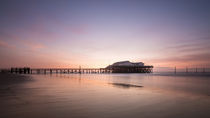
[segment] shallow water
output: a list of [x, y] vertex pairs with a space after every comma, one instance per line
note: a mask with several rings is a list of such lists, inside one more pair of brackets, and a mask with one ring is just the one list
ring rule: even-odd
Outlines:
[[[0, 114], [0, 118], [66, 118], [85, 117], [83, 118], [113, 117], [128, 118], [126, 117], [137, 118], [164, 118], [189, 118], [187, 117], [196, 118], [200, 117], [203, 118], [210, 118], [210, 76], [185, 76], [181, 75], [179, 76], [169, 75], [165, 76], [158, 74], [58, 74], [48, 75], [25, 75], [25, 81], [21, 82], [14, 82], [11, 84], [1, 85], [0, 96], [0, 105], [1, 103]], [[16, 79], [21, 78], [17, 76]]]

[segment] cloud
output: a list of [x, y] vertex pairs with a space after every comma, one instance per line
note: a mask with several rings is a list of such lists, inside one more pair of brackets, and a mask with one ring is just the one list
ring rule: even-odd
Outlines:
[[174, 66], [178, 66], [182, 67], [189, 66], [197, 66], [210, 65], [210, 53], [206, 52], [207, 53], [198, 53], [186, 55], [180, 56], [176, 56], [176, 55], [164, 58], [160, 58], [152, 59], [151, 62], [156, 65], [160, 65], [169, 67]]
[[1, 40], [0, 41], [0, 47], [9, 48], [15, 48], [15, 46], [8, 43], [8, 42]]
[[44, 44], [33, 41], [27, 40], [21, 40], [21, 43], [25, 46], [27, 46], [25, 47], [33, 51], [41, 50], [42, 49], [47, 48]]
[[[166, 47], [161, 51], [165, 53], [163, 53], [157, 57], [153, 59], [151, 59], [151, 62], [156, 64], [158, 65], [167, 66], [172, 66], [176, 65], [181, 66], [200, 65], [209, 65], [210, 61], [210, 53], [209, 51], [210, 47], [209, 40], [204, 40], [192, 39], [190, 40], [180, 41], [176, 43], [172, 44], [168, 44], [172, 46], [168, 46]], [[208, 38], [207, 36], [206, 38]]]
[[174, 44], [172, 45], [174, 46], [170, 46], [166, 47], [169, 51], [170, 50], [182, 53], [183, 52], [201, 51], [205, 51], [205, 50], [210, 48], [209, 42], [210, 43], [208, 40], [198, 40], [200, 41], [195, 40], [191, 40], [187, 42], [181, 42]]
[[23, 51], [26, 49], [27, 51], [27, 49], [35, 51], [38, 50], [46, 48], [47, 46], [42, 43], [39, 43], [39, 41], [36, 41], [29, 38], [27, 39], [21, 38], [23, 37], [10, 33], [0, 32], [0, 46], [10, 48], [26, 48]]

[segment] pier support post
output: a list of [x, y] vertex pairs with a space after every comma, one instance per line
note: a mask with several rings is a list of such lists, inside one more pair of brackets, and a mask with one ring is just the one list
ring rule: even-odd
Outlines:
[[186, 67], [186, 73], [188, 73], [188, 67]]
[[14, 68], [11, 68], [11, 71], [9, 72], [13, 73], [14, 72]]
[[203, 73], [205, 73], [205, 68], [203, 68]]
[[38, 74], [40, 74], [40, 70], [38, 68], [37, 73]]

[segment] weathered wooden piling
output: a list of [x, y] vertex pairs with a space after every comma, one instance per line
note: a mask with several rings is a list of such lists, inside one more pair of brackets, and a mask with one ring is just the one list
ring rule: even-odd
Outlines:
[[203, 73], [205, 73], [205, 68], [203, 68]]
[[26, 67], [22, 68], [13, 68], [13, 66], [10, 70], [11, 73], [14, 73], [18, 74], [16, 73], [23, 74], [21, 73], [26, 74], [30, 74], [31, 71], [30, 68]]
[[186, 73], [188, 73], [188, 67], [186, 67]]

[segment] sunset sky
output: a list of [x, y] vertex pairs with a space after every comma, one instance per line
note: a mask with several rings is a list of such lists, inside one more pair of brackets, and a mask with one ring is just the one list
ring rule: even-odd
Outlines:
[[122, 61], [126, 60], [135, 61], [141, 61], [149, 65], [153, 65], [156, 67], [166, 67], [205, 66], [210, 66], [210, 0], [74, 0], [0, 0], [0, 68], [7, 68], [13, 66], [21, 67], [26, 66], [37, 68], [38, 67], [104, 67], [117, 61]]

